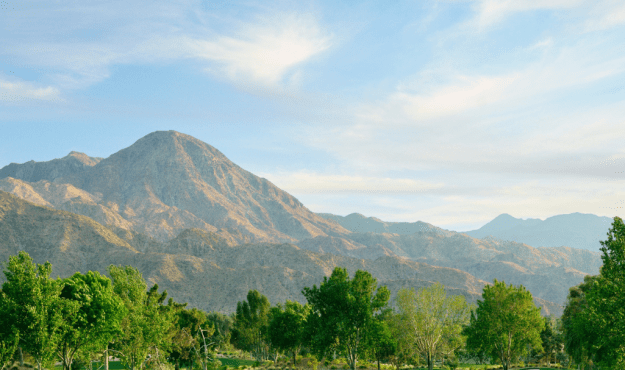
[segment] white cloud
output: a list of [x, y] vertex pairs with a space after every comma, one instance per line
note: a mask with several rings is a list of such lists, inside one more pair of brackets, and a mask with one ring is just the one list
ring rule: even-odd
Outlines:
[[475, 6], [477, 12], [476, 16], [470, 23], [479, 29], [483, 29], [487, 27], [501, 22], [513, 14], [517, 13], [537, 10], [564, 9], [577, 7], [583, 4], [585, 0], [478, 0]]
[[260, 23], [246, 26], [235, 36], [220, 36], [212, 40], [205, 40], [197, 39], [188, 41], [189, 48], [195, 56], [208, 61], [216, 63], [215, 67], [208, 68], [211, 72], [219, 76], [226, 75], [230, 80], [239, 81], [248, 81], [266, 85], [273, 85], [281, 83], [287, 73], [291, 71], [293, 67], [306, 61], [312, 57], [330, 47], [330, 37], [324, 34], [314, 20], [309, 17], [290, 14], [278, 16]]
[[317, 193], [343, 193], [390, 194], [400, 194], [421, 193], [436, 189], [443, 187], [443, 183], [438, 183], [425, 181], [401, 178], [375, 177], [356, 176], [346, 175], [327, 175], [304, 171], [303, 172], [271, 174], [258, 174], [269, 180], [277, 186], [289, 192], [306, 194]]
[[0, 102], [11, 104], [27, 102], [28, 101], [61, 101], [59, 90], [51, 86], [43, 87], [38, 87], [29, 82], [16, 80], [10, 81], [0, 79]]

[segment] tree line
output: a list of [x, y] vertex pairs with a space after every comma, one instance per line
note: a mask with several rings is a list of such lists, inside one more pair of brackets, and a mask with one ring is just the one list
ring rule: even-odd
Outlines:
[[109, 355], [118, 358], [130, 369], [162, 368], [165, 363], [205, 370], [216, 366], [215, 349], [235, 347], [249, 352], [258, 360], [277, 360], [279, 356], [289, 356], [295, 365], [299, 354], [307, 353], [313, 366], [337, 357], [344, 357], [349, 368], [355, 370], [359, 362], [389, 363], [398, 368], [402, 365], [424, 363], [431, 370], [437, 361], [455, 367], [460, 359], [501, 364], [504, 370], [521, 361], [565, 361], [582, 366], [620, 368], [624, 365], [625, 343], [625, 226], [620, 218], [615, 217], [606, 241], [602, 241], [603, 263], [599, 276], [586, 276], [584, 283], [570, 289], [562, 319], [543, 318], [529, 291], [522, 286], [509, 285], [500, 280], [486, 286], [477, 305], [469, 305], [464, 297], [448, 295], [440, 282], [423, 289], [399, 289], [393, 302], [389, 302], [391, 293], [366, 271], [357, 270], [351, 278], [346, 269], [338, 267], [317, 286], [303, 288], [306, 304], [290, 301], [272, 306], [267, 298], [256, 290], [249, 291], [245, 300], [237, 303], [236, 312], [230, 315], [214, 312], [208, 313], [167, 298], [167, 291], [160, 292], [157, 283], [149, 288], [137, 269], [130, 266], [109, 266], [108, 271], [110, 278], [97, 272], [77, 273], [65, 279], [50, 279], [51, 264], [35, 264], [27, 253], [22, 252], [6, 261], [4, 272], [6, 279], [0, 292], [0, 370], [28, 354], [40, 369], [57, 361], [62, 363], [64, 370], [81, 367], [99, 358], [107, 362]]

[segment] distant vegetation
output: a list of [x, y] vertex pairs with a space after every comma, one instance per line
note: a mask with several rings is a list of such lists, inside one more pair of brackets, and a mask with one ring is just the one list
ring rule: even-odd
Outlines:
[[231, 367], [302, 368], [317, 370], [417, 367], [438, 368], [480, 367], [485, 364], [504, 368], [545, 365], [614, 368], [625, 367], [625, 223], [615, 216], [606, 241], [602, 242], [603, 266], [599, 275], [587, 277], [583, 283], [571, 289], [562, 319], [542, 318], [530, 292], [523, 287], [496, 281], [485, 288], [477, 306], [470, 306], [462, 296], [450, 296], [439, 283], [417, 291], [402, 289], [396, 295], [394, 307], [389, 306], [390, 291], [367, 272], [359, 270], [350, 278], [346, 269], [338, 267], [318, 285], [303, 289], [307, 304], [289, 301], [272, 306], [265, 296], [254, 290], [249, 291], [246, 300], [238, 303], [234, 314], [228, 316], [215, 312], [208, 313], [168, 299], [166, 291], [160, 292], [157, 283], [149, 288], [139, 271], [131, 266], [108, 266], [108, 277], [95, 272], [77, 273], [67, 278], [50, 279], [52, 264], [36, 264], [25, 251], [10, 257], [4, 266], [5, 282], [0, 293], [0, 370], [32, 363], [40, 370], [60, 363], [64, 370], [92, 368], [96, 360], [100, 367], [111, 355], [129, 370], [185, 368], [203, 370]]

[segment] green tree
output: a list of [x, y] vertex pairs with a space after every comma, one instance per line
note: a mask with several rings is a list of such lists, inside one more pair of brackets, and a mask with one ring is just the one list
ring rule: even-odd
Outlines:
[[113, 291], [121, 298], [127, 313], [121, 322], [122, 334], [117, 337], [112, 347], [112, 351], [132, 370], [136, 368], [143, 369], [148, 363], [155, 364], [161, 364], [168, 354], [171, 345], [172, 325], [173, 319], [171, 309], [163, 305], [168, 292], [158, 293], [158, 285], [156, 284], [147, 291], [147, 285], [140, 272], [132, 266], [119, 267], [112, 265], [108, 269], [113, 281]]
[[219, 312], [209, 312], [207, 315], [207, 319], [215, 329], [213, 336], [211, 337], [211, 341], [215, 343], [217, 347], [229, 348], [230, 344], [231, 331], [234, 326], [234, 318]]
[[398, 348], [397, 340], [392, 331], [390, 323], [394, 312], [389, 308], [384, 310], [379, 314], [375, 316], [370, 331], [368, 331], [367, 344], [371, 358], [374, 359], [377, 363], [378, 370], [382, 369], [381, 368], [380, 362], [384, 360], [389, 360], [396, 355]]
[[63, 280], [64, 286], [60, 295], [66, 302], [65, 306], [71, 308], [65, 311], [65, 325], [63, 325], [57, 351], [58, 355], [62, 362], [65, 370], [70, 369], [75, 357], [79, 351], [86, 351], [93, 353], [104, 351], [109, 342], [113, 340], [121, 331], [121, 322], [125, 314], [125, 308], [122, 301], [114, 292], [110, 279], [96, 272], [90, 271], [86, 274], [76, 273], [72, 276]]
[[521, 285], [517, 287], [500, 282], [495, 279], [493, 285], [484, 286], [482, 300], [478, 300], [478, 307], [471, 315], [469, 326], [465, 328], [464, 332], [467, 336], [467, 347], [477, 352], [482, 351], [489, 354], [493, 360], [500, 360], [504, 370], [508, 369], [511, 363], [527, 351], [527, 344], [531, 345], [535, 350], [542, 350], [540, 334], [544, 327], [545, 323], [540, 313], [540, 309], [534, 305], [531, 293]]
[[283, 308], [280, 304], [271, 308], [271, 320], [269, 324], [269, 337], [272, 345], [285, 352], [290, 351], [293, 357], [293, 366], [296, 366], [296, 357], [303, 345], [305, 340], [305, 332], [306, 320], [310, 312], [310, 306], [307, 304], [302, 306], [299, 302], [287, 300]]
[[329, 278], [325, 277], [318, 289], [315, 284], [312, 288], [304, 288], [303, 293], [312, 309], [308, 322], [309, 331], [313, 350], [321, 356], [332, 349], [337, 349], [345, 354], [350, 368], [354, 370], [359, 356], [367, 351], [366, 341], [374, 322], [374, 316], [382, 311], [387, 305], [390, 295], [389, 290], [384, 286], [378, 288], [377, 281], [366, 271], [358, 270], [351, 281], [345, 268], [336, 267]]
[[11, 306], [5, 294], [0, 289], [0, 370], [3, 370], [8, 367], [13, 363], [13, 358], [19, 342], [19, 331], [12, 325], [11, 318]]
[[612, 225], [607, 234], [607, 240], [600, 242], [601, 246], [603, 265], [598, 276], [588, 279], [577, 289], [570, 290], [569, 297], [565, 311], [564, 325], [567, 338], [567, 351], [578, 361], [583, 361], [584, 356], [592, 359], [595, 364], [600, 364], [607, 367], [620, 368], [625, 367], [625, 225], [620, 217], [614, 217]]
[[402, 289], [397, 293], [396, 301], [401, 320], [409, 335], [405, 337], [426, 359], [429, 370], [433, 369], [434, 360], [437, 355], [450, 355], [465, 342], [462, 337], [462, 330], [464, 325], [468, 324], [470, 315], [470, 307], [463, 296], [448, 296], [443, 285], [438, 282], [417, 292], [413, 289]]
[[168, 306], [173, 306], [175, 311], [175, 318], [174, 333], [172, 336], [172, 349], [169, 356], [170, 361], [174, 362], [176, 370], [178, 370], [181, 362], [191, 364], [191, 369], [196, 361], [202, 364], [202, 368], [206, 369], [209, 362], [213, 359], [212, 352], [215, 343], [211, 338], [214, 332], [214, 327], [207, 319], [206, 313], [196, 308], [186, 309], [185, 305], [172, 304], [171, 298]]
[[586, 299], [586, 295], [590, 289], [594, 286], [599, 277], [588, 275], [584, 277], [584, 282], [576, 286], [570, 288], [565, 308], [562, 317], [562, 322], [564, 337], [564, 345], [566, 351], [577, 364], [586, 364], [592, 355], [593, 347], [595, 342], [601, 335], [598, 327], [591, 325], [587, 322], [588, 304]]
[[4, 303], [13, 332], [19, 333], [19, 345], [34, 358], [39, 370], [54, 358], [56, 346], [60, 338], [60, 330], [63, 324], [63, 318], [62, 313], [63, 303], [59, 296], [62, 286], [57, 280], [49, 279], [52, 267], [50, 263], [40, 264], [35, 264], [30, 256], [22, 250], [18, 255], [10, 257], [4, 271], [6, 281], [2, 287]]
[[255, 290], [250, 290], [247, 295], [247, 301], [241, 301], [237, 303], [237, 306], [233, 331], [233, 338], [238, 347], [253, 352], [258, 361], [266, 359], [268, 354], [267, 337], [267, 332], [269, 321], [270, 301], [263, 295]]

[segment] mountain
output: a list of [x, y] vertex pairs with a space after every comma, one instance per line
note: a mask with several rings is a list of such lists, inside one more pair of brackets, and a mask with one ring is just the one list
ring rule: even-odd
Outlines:
[[[599, 253], [569, 247], [535, 248], [526, 244], [492, 238], [477, 239], [466, 234], [445, 230], [424, 222], [392, 223], [354, 213], [346, 217], [312, 213], [295, 198], [265, 179], [258, 177], [234, 164], [215, 148], [190, 136], [173, 131], [152, 133], [105, 159], [74, 152], [64, 158], [43, 162], [12, 163], [0, 170], [0, 189], [29, 202], [30, 206], [14, 204], [6, 209], [29, 208], [33, 214], [55, 211], [44, 218], [22, 217], [15, 228], [5, 228], [0, 238], [1, 258], [22, 249], [31, 250], [41, 262], [50, 257], [61, 275], [91, 269], [103, 271], [109, 263], [136, 265], [151, 282], [167, 288], [174, 297], [208, 309], [232, 309], [232, 300], [244, 297], [248, 290], [262, 285], [279, 302], [285, 297], [301, 300], [300, 289], [311, 282], [318, 283], [331, 272], [333, 266], [345, 266], [349, 269], [366, 268], [375, 272], [380, 280], [393, 286], [425, 286], [434, 281], [448, 282], [450, 288], [473, 299], [480, 294], [480, 286], [495, 279], [526, 286], [549, 312], [560, 312], [569, 288], [583, 281], [584, 275], [597, 273], [602, 262]], [[492, 224], [512, 230], [528, 222], [506, 215]], [[54, 227], [56, 231], [50, 238], [37, 232]], [[393, 275], [393, 268], [404, 272]], [[13, 217], [10, 210], [5, 219]]]
[[[267, 296], [272, 303], [283, 302], [288, 299], [304, 302], [302, 289], [322, 282], [336, 266], [346, 267], [352, 275], [357, 269], [369, 270], [381, 285], [387, 285], [395, 295], [399, 288], [421, 288], [440, 280], [450, 293], [464, 295], [471, 303], [479, 299], [486, 282], [458, 269], [438, 267], [393, 256], [386, 256], [373, 260], [368, 260], [308, 251], [291, 244], [274, 244], [266, 243], [231, 246], [217, 234], [197, 229], [185, 230], [167, 243], [160, 242], [147, 236], [119, 228], [110, 229], [87, 217], [34, 204], [0, 190], [0, 261], [23, 250], [29, 253], [37, 263], [52, 262], [54, 276], [67, 277], [77, 271], [97, 270], [104, 274], [109, 265], [131, 265], [138, 268], [150, 285], [156, 283], [177, 301], [184, 302], [207, 311], [233, 312], [238, 301], [244, 300], [249, 289], [256, 289]], [[543, 308], [543, 314], [561, 314], [561, 306], [536, 298], [536, 303]], [[0, 283], [5, 278], [1, 274]]]
[[436, 266], [455, 268], [469, 273], [479, 279], [491, 282], [496, 279], [517, 285], [521, 284], [528, 288], [535, 297], [560, 304], [564, 304], [569, 288], [582, 282], [585, 275], [597, 275], [602, 262], [600, 253], [566, 247], [550, 248], [535, 248], [525, 244], [488, 238], [484, 239], [476, 239], [461, 233], [440, 229], [405, 235], [382, 233], [353, 233], [341, 238], [318, 237], [301, 241], [296, 245], [315, 252], [328, 252], [357, 258], [372, 259], [388, 256], [395, 256]]
[[317, 213], [317, 215], [326, 219], [334, 221], [346, 229], [355, 232], [365, 233], [369, 232], [376, 233], [392, 233], [406, 235], [424, 231], [438, 230], [439, 228], [427, 223], [419, 221], [411, 223], [405, 222], [386, 222], [374, 217], [367, 217], [358, 213], [353, 213], [347, 216], [341, 216], [328, 213]]
[[77, 173], [83, 172], [87, 168], [92, 167], [101, 161], [103, 158], [94, 157], [90, 157], [83, 153], [72, 151], [65, 157], [45, 162], [36, 162], [32, 160], [23, 164], [12, 163], [0, 169], [0, 178], [12, 177], [24, 180], [30, 182], [36, 182], [40, 180], [47, 180], [51, 181]]
[[515, 218], [507, 214], [500, 215], [479, 229], [465, 232], [464, 233], [475, 238], [482, 238], [489, 236], [504, 240], [514, 241], [538, 247], [557, 247], [564, 246], [598, 252], [600, 247], [599, 241], [604, 240], [613, 220], [608, 217], [600, 217], [592, 214], [572, 213], [571, 214], [557, 215], [544, 220], [536, 219], [530, 219], [524, 220]]
[[190, 136], [173, 131], [159, 131], [145, 136], [131, 146], [116, 153], [105, 159], [96, 159], [75, 153], [61, 159], [38, 163], [10, 164], [0, 170], [0, 178], [4, 179], [0, 188], [18, 195], [25, 194], [25, 198], [37, 203], [86, 215], [104, 223], [145, 234], [162, 241], [169, 240], [186, 228], [197, 228], [220, 234], [231, 243], [252, 242], [293, 242], [303, 238], [319, 236], [339, 236], [349, 233], [344, 228], [311, 212], [296, 199], [267, 180], [256, 176], [234, 164], [215, 148]]

